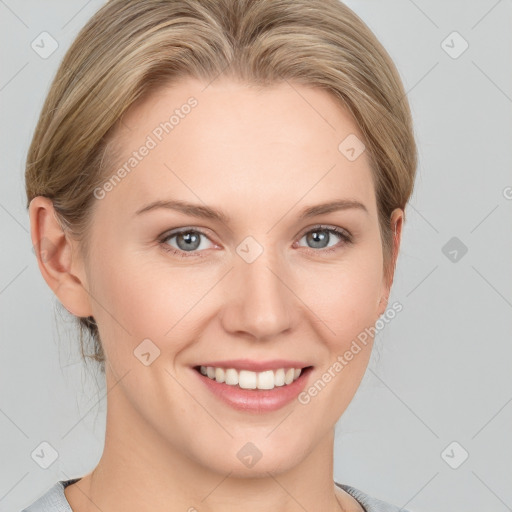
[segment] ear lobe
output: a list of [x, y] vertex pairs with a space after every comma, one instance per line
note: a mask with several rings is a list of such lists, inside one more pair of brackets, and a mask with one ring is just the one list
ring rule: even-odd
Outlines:
[[37, 196], [30, 201], [29, 212], [33, 251], [37, 258], [40, 271], [47, 284], [51, 288], [62, 304], [69, 312], [78, 317], [87, 317], [92, 315], [85, 273], [82, 266], [75, 256], [76, 248], [76, 242], [71, 239], [60, 224], [51, 199], [41, 196]]

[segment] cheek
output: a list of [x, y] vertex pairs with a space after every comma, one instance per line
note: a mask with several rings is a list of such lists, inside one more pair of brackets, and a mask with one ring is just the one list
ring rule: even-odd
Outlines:
[[341, 349], [361, 332], [374, 324], [378, 316], [378, 304], [380, 300], [382, 278], [381, 263], [377, 253], [376, 257], [372, 258], [361, 251], [337, 265], [327, 265], [303, 271], [296, 281], [297, 294], [317, 317], [325, 327], [325, 333], [331, 344]]
[[[104, 261], [95, 268], [94, 277], [95, 315], [106, 351], [115, 343], [116, 347], [130, 345], [131, 350], [148, 337], [162, 350], [172, 341], [173, 352], [181, 349], [180, 339], [184, 345], [190, 333], [183, 332], [190, 329], [190, 320], [201, 307], [200, 299], [205, 295], [215, 282], [215, 277], [210, 270], [195, 269], [173, 266], [165, 263], [165, 257], [161, 260], [134, 253]], [[116, 261], [114, 265], [108, 261]]]
[[98, 251], [93, 271], [91, 286], [94, 316], [99, 327], [101, 339], [107, 354], [112, 355], [112, 350], [117, 352], [120, 347], [129, 345], [133, 348], [145, 338], [152, 338], [151, 326], [157, 327], [152, 316], [157, 314], [154, 301], [149, 300], [150, 290], [154, 287], [154, 283], [148, 281], [146, 272], [132, 260], [123, 255], [121, 251], [116, 251], [114, 246], [102, 246], [101, 253]]

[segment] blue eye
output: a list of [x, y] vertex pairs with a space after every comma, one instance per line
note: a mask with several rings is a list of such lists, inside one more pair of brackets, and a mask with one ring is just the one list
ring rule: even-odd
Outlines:
[[[188, 252], [197, 251], [201, 246], [201, 237], [208, 238], [203, 232], [195, 229], [186, 229], [180, 231], [168, 234], [161, 239], [160, 242], [165, 250], [177, 255], [184, 257], [188, 257]], [[177, 248], [170, 246], [167, 242], [176, 237]], [[203, 256], [200, 253], [196, 254], [191, 254], [190, 256]]]
[[[164, 250], [181, 257], [204, 257], [203, 251], [209, 247], [202, 247], [202, 237], [209, 241], [208, 235], [197, 229], [188, 228], [165, 234], [158, 240]], [[312, 251], [315, 253], [328, 253], [340, 249], [342, 246], [353, 243], [351, 235], [347, 232], [335, 227], [321, 226], [317, 226], [305, 233], [299, 240], [306, 239], [307, 243], [313, 244], [313, 247], [307, 247], [308, 251]], [[327, 245], [331, 240], [331, 234], [341, 241], [336, 244], [331, 246]], [[168, 242], [175, 238], [177, 247], [172, 246]]]
[[318, 226], [305, 233], [301, 240], [305, 239], [314, 246], [307, 249], [321, 249], [321, 252], [331, 252], [339, 248], [339, 243], [333, 246], [324, 245], [325, 242], [330, 242], [333, 234], [342, 241], [342, 245], [352, 243], [351, 236], [346, 232], [337, 228], [324, 226]]

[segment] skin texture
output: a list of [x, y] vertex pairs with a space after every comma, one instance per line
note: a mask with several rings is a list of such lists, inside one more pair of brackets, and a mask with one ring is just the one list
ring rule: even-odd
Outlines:
[[[64, 491], [74, 511], [178, 511], [194, 510], [217, 512], [242, 508], [246, 511], [363, 510], [352, 497], [333, 486], [333, 448], [335, 424], [350, 402], [364, 374], [370, 356], [372, 340], [306, 405], [295, 401], [276, 411], [257, 414], [237, 411], [217, 399], [205, 387], [192, 367], [206, 361], [239, 358], [261, 360], [283, 358], [303, 361], [313, 366], [306, 389], [342, 355], [361, 331], [373, 325], [386, 308], [390, 285], [384, 278], [375, 193], [366, 152], [351, 162], [337, 148], [350, 133], [364, 139], [349, 114], [325, 91], [287, 82], [262, 89], [222, 78], [208, 84], [187, 78], [136, 103], [125, 115], [117, 138], [123, 150], [120, 166], [172, 112], [193, 96], [198, 103], [135, 168], [94, 206], [90, 260], [81, 259], [77, 244], [57, 224], [50, 200], [37, 196], [30, 205], [31, 233], [34, 246], [44, 237], [56, 248], [50, 259], [38, 261], [43, 277], [69, 312], [84, 317], [91, 315], [96, 319], [106, 354], [107, 426], [104, 453], [96, 469]], [[178, 199], [221, 209], [229, 218], [229, 223], [199, 218], [163, 208], [135, 216], [137, 209], [157, 199]], [[160, 235], [182, 227], [202, 230], [201, 245], [184, 258], [165, 251], [163, 247], [182, 248], [176, 237], [159, 244]], [[338, 199], [352, 199], [362, 202], [368, 210], [348, 209], [299, 220], [303, 208]], [[332, 234], [324, 245], [316, 246], [305, 235], [320, 224], [345, 229], [354, 236], [352, 245]], [[147, 337], [160, 349], [160, 356], [148, 367], [134, 357], [134, 350]], [[250, 265], [236, 253], [237, 246], [250, 235], [265, 249]], [[240, 462], [236, 454], [248, 441], [257, 446], [263, 457], [250, 469]], [[403, 211], [397, 208], [389, 221], [396, 227], [395, 255], [399, 249]], [[326, 254], [324, 246], [338, 248]]]

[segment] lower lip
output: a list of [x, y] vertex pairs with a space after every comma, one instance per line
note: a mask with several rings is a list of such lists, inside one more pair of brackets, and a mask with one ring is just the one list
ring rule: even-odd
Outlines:
[[271, 390], [247, 389], [243, 389], [238, 386], [228, 385], [224, 383], [220, 383], [203, 375], [198, 371], [194, 369], [194, 372], [213, 394], [220, 398], [223, 402], [238, 410], [257, 413], [274, 411], [280, 409], [294, 400], [304, 388], [312, 368], [311, 366], [302, 371], [300, 376], [289, 385], [275, 387]]

